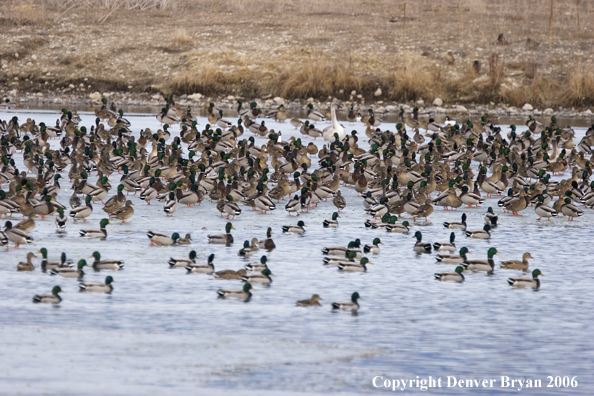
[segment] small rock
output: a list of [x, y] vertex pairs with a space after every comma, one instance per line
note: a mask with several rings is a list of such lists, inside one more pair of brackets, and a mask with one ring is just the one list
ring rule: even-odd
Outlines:
[[438, 98], [435, 98], [433, 102], [433, 106], [439, 107], [443, 105], [443, 103], [442, 99]]
[[462, 113], [468, 113], [468, 112], [467, 108], [461, 105], [457, 105], [456, 107], [456, 111]]
[[195, 93], [193, 94], [188, 96], [187, 98], [191, 100], [198, 101], [203, 97], [203, 95], [199, 93]]
[[418, 99], [420, 100], [417, 100], [416, 104], [418, 105], [416, 106], [424, 106], [424, 100], [422, 99]]
[[533, 110], [533, 106], [528, 103], [526, 103], [522, 108], [522, 110], [527, 111], [531, 111]]
[[17, 53], [14, 54], [15, 58], [19, 59], [17, 58], [19, 58], [19, 54]]
[[69, 88], [72, 89], [76, 88], [75, 87], [73, 84], [69, 84]]
[[584, 115], [589, 117], [593, 115], [593, 112], [589, 109], [587, 109], [584, 113]]
[[314, 102], [314, 98], [311, 97], [307, 99], [308, 104], [309, 103], [313, 103]]
[[281, 106], [279, 105], [283, 105], [285, 104], [285, 100], [282, 98], [280, 97], [276, 97], [273, 99], [276, 105]]
[[134, 86], [130, 85], [128, 87], [129, 90], [133, 89], [133, 87]]
[[397, 109], [397, 107], [393, 105], [390, 105], [386, 106], [386, 111], [389, 112], [395, 112]]
[[2, 63], [2, 69], [4, 69], [8, 68], [8, 64], [4, 63], [3, 65]]
[[543, 115], [552, 115], [554, 112], [555, 111], [551, 108], [547, 108], [543, 111]]
[[352, 96], [356, 96], [357, 95], [357, 91], [355, 90], [353, 90], [350, 95]]
[[227, 95], [227, 100], [231, 101], [232, 102], [236, 101], [235, 100], [235, 97], [233, 95], [229, 95], [228, 97]]
[[151, 98], [155, 100], [159, 100], [161, 97], [161, 95], [159, 94], [153, 94]]
[[438, 106], [436, 107], [435, 108], [435, 112], [438, 113], [446, 113], [446, 109], [442, 107]]
[[358, 94], [357, 97], [359, 99], [361, 99], [362, 98], [362, 94]]
[[31, 59], [35, 61], [36, 59], [37, 61], [37, 57], [34, 53], [31, 57]]
[[382, 91], [380, 87], [378, 87], [378, 89], [374, 92], [374, 96], [377, 97], [381, 96], [382, 95]]

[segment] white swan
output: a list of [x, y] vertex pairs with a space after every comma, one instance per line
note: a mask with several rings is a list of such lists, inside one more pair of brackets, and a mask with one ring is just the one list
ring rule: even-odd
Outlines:
[[332, 103], [331, 107], [332, 125], [324, 129], [324, 137], [325, 141], [331, 143], [335, 141], [334, 133], [339, 135], [339, 140], [343, 140], [346, 136], [346, 133], [343, 126], [339, 124], [336, 118], [336, 105]]

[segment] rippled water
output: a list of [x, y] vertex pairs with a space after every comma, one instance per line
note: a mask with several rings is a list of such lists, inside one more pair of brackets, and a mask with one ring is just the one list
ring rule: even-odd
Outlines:
[[[79, 228], [96, 228], [104, 213], [98, 204], [86, 225], [69, 223], [65, 237], [55, 234], [53, 219], [37, 222], [32, 245], [0, 252], [0, 394], [197, 394], [231, 394], [235, 388], [246, 394], [332, 393], [377, 393], [371, 382], [375, 376], [404, 379], [456, 376], [459, 380], [501, 377], [541, 379], [544, 387], [529, 394], [591, 394], [594, 389], [592, 374], [593, 287], [592, 209], [571, 223], [562, 218], [538, 223], [532, 207], [525, 210], [521, 218], [503, 214], [492, 197], [482, 207], [449, 212], [437, 207], [428, 224], [421, 222], [412, 229], [421, 230], [425, 241], [447, 241], [450, 231], [441, 226], [443, 221], [458, 221], [463, 211], [468, 215], [469, 229], [482, 228], [486, 207], [493, 206], [501, 222], [489, 241], [468, 239], [457, 230], [457, 247], [468, 246], [472, 258], [486, 259], [486, 250], [493, 245], [502, 253], [495, 260], [519, 259], [526, 250], [532, 253], [531, 268], [540, 268], [545, 275], [540, 290], [517, 290], [506, 285], [508, 276], [523, 276], [522, 271], [496, 270], [494, 274], [468, 273], [463, 284], [434, 281], [433, 272], [454, 269], [454, 265], [436, 264], [434, 254], [414, 254], [412, 235], [391, 234], [363, 227], [366, 216], [354, 190], [341, 187], [349, 206], [341, 213], [339, 229], [324, 229], [321, 224], [335, 209], [331, 202], [321, 203], [317, 208], [300, 216], [307, 226], [305, 235], [283, 235], [280, 226], [297, 223], [296, 217], [288, 217], [281, 202], [276, 211], [263, 216], [243, 206], [243, 214], [233, 221], [235, 243], [229, 247], [207, 244], [206, 234], [222, 233], [226, 222], [208, 199], [195, 208], [181, 207], [173, 218], [167, 218], [156, 200], [149, 206], [133, 195], [136, 213], [129, 224], [109, 224], [107, 241], [88, 241], [77, 237]], [[270, 268], [276, 275], [270, 287], [257, 285], [250, 303], [216, 299], [217, 288], [241, 288], [240, 281], [221, 280], [168, 267], [168, 257], [184, 257], [195, 248], [202, 263], [214, 252], [216, 270], [237, 269], [260, 258], [258, 253], [249, 260], [236, 256], [244, 239], [264, 238], [268, 226], [273, 228], [277, 249], [267, 254]], [[108, 273], [117, 280], [113, 294], [78, 293], [77, 280], [50, 276], [39, 271], [17, 274], [15, 266], [30, 251], [36, 251], [45, 246], [53, 260], [64, 250], [72, 259], [87, 258], [98, 249], [104, 258], [123, 259], [126, 263], [124, 271], [96, 273], [87, 268], [85, 281], [103, 281]], [[321, 247], [346, 244], [357, 237], [368, 244], [377, 236], [384, 242], [367, 273], [341, 273], [334, 267], [323, 267]], [[148, 246], [147, 230], [193, 235], [192, 246], [160, 247]], [[46, 293], [57, 283], [67, 292], [59, 306], [30, 303], [33, 294]], [[363, 297], [359, 313], [331, 312], [330, 302], [348, 300], [355, 290]], [[548, 376], [579, 376], [577, 389], [546, 388]], [[29, 117], [52, 126], [57, 116], [54, 112], [20, 112], [16, 113], [22, 121]], [[142, 128], [160, 126], [153, 116], [129, 116], [136, 134]], [[295, 301], [316, 293], [324, 299], [322, 308], [296, 308]], [[284, 139], [300, 135], [292, 126], [268, 121], [269, 127], [282, 130]], [[58, 200], [66, 205], [71, 192], [69, 183], [64, 179]], [[480, 393], [518, 392], [495, 386]], [[459, 388], [441, 388], [436, 392], [458, 394], [464, 391]], [[91, 126], [94, 115], [82, 113], [83, 125]], [[115, 190], [119, 176], [113, 175], [110, 181]], [[0, 118], [10, 118], [14, 113], [0, 113]], [[15, 157], [19, 166], [22, 160], [19, 152]], [[349, 129], [365, 130], [360, 124]]]

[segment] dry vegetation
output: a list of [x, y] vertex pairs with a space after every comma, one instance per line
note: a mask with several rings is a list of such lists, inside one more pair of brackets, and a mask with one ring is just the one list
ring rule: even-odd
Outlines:
[[340, 2], [315, 0], [6, 0], [0, 12], [0, 89], [36, 92], [61, 92], [80, 93], [98, 90], [216, 95], [234, 94], [249, 97], [276, 95], [291, 99], [312, 97], [348, 99], [353, 89], [369, 100], [379, 86], [384, 94], [378, 99], [404, 101], [440, 97], [447, 103], [496, 103], [546, 105], [585, 106], [594, 104], [594, 16], [594, 2], [579, 0], [419, 0], [344, 0]]

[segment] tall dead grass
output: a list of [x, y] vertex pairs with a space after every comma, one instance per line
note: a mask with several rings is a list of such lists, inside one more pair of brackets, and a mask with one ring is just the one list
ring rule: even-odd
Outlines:
[[570, 72], [568, 83], [565, 87], [561, 96], [561, 100], [567, 104], [575, 106], [594, 103], [594, 65], [591, 64], [583, 66], [579, 64]]

